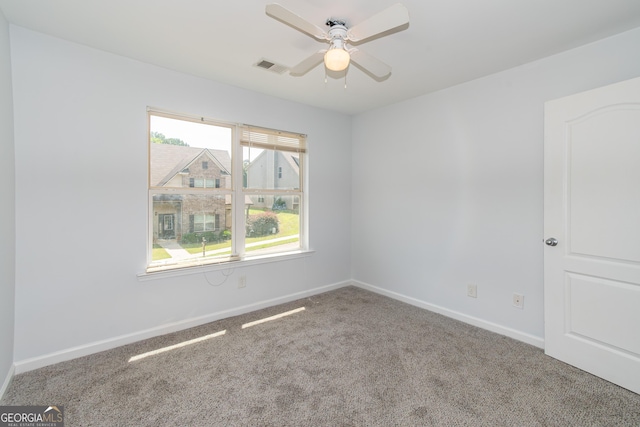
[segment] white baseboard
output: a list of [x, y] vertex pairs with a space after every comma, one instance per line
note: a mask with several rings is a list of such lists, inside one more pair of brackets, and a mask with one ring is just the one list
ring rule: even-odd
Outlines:
[[15, 362], [8, 374], [0, 391], [0, 397], [4, 393], [14, 375], [69, 360], [107, 350], [142, 340], [198, 326], [218, 320], [239, 315], [329, 291], [351, 285], [358, 287], [446, 316], [532, 345], [543, 349], [545, 339], [442, 307], [358, 281], [352, 280], [324, 286], [227, 310], [164, 325], [130, 334], [120, 336], [87, 344], [44, 355]]
[[11, 366], [4, 380], [0, 389], [0, 399], [2, 399], [12, 380], [15, 374], [15, 365], [11, 365]]
[[243, 306], [198, 317], [184, 320], [133, 333], [91, 343], [40, 356], [19, 361], [14, 364], [16, 374], [22, 373], [43, 367], [107, 350], [138, 341], [198, 326], [218, 320], [235, 316], [311, 296], [332, 290], [351, 285], [351, 280], [337, 283], [303, 291]]
[[472, 325], [484, 329], [515, 339], [540, 348], [544, 348], [544, 339], [540, 337], [536, 336], [478, 318], [423, 301], [365, 283], [353, 280], [352, 284], [357, 287], [364, 289], [422, 308]]

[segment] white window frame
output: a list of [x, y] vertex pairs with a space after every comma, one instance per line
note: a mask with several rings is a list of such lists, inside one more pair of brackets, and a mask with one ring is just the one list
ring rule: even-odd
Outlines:
[[[186, 187], [175, 188], [169, 187], [150, 187], [150, 151], [147, 157], [148, 167], [148, 212], [147, 267], [145, 272], [137, 275], [140, 281], [155, 277], [163, 277], [197, 273], [201, 271], [216, 270], [236, 265], [250, 265], [296, 258], [312, 253], [308, 246], [308, 233], [307, 212], [308, 194], [304, 191], [308, 174], [305, 166], [307, 162], [306, 135], [235, 123], [231, 123], [210, 119], [168, 112], [158, 109], [148, 108], [148, 136], [150, 131], [150, 119], [152, 115], [230, 128], [232, 132], [232, 148], [231, 152], [232, 168], [230, 176], [231, 188], [215, 187], [213, 194], [230, 194], [233, 201], [232, 212], [232, 239], [230, 256], [203, 261], [202, 259], [193, 264], [162, 267], [151, 266], [153, 242], [153, 195], [158, 194], [202, 194], [204, 190], [213, 190], [208, 188]], [[270, 135], [297, 135], [302, 142], [299, 152], [300, 188], [292, 190], [243, 189], [242, 169], [243, 153], [242, 147], [247, 141], [242, 142], [241, 134], [246, 134], [248, 129], [250, 133], [263, 131]], [[299, 249], [292, 251], [274, 251], [267, 254], [253, 256], [245, 253], [245, 196], [253, 194], [272, 195], [277, 196], [286, 194], [298, 196], [300, 201], [299, 210], [300, 225], [299, 242]], [[262, 148], [275, 149], [283, 148], [272, 142]], [[290, 146], [283, 149], [290, 151], [295, 151]], [[217, 231], [219, 224], [213, 225]], [[151, 144], [148, 137], [147, 144]]]

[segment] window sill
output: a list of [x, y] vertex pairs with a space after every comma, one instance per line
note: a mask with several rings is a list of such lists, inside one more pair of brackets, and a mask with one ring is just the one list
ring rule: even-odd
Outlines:
[[197, 274], [207, 272], [224, 270], [247, 267], [261, 264], [286, 261], [306, 257], [311, 255], [316, 251], [310, 250], [300, 250], [285, 253], [269, 254], [261, 255], [252, 257], [248, 256], [240, 260], [235, 260], [217, 263], [213, 263], [196, 266], [177, 267], [159, 271], [139, 273], [137, 277], [139, 281], [146, 281], [171, 277], [176, 277]]

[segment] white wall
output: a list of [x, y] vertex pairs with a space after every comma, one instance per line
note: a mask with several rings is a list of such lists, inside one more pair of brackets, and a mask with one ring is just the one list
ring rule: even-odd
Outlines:
[[1, 397], [11, 375], [13, 363], [14, 339], [14, 303], [15, 281], [15, 174], [13, 120], [11, 68], [9, 26], [4, 16], [0, 10], [0, 192], [2, 199], [0, 207], [0, 260], [0, 397]]
[[[494, 326], [515, 337], [541, 345], [543, 334], [543, 107], [545, 101], [640, 75], [640, 28], [608, 39], [481, 79], [356, 116], [353, 123], [352, 278], [381, 292], [395, 295], [483, 326]], [[511, 299], [514, 292], [525, 295], [524, 310], [513, 308]], [[478, 299], [465, 296], [468, 283], [478, 284]]]
[[[543, 102], [551, 99], [640, 75], [639, 29], [530, 64], [352, 118], [170, 71], [11, 26], [11, 74], [4, 59], [0, 71], [0, 100], [2, 195], [15, 198], [15, 235], [11, 226], [14, 216], [12, 203], [1, 203], [2, 225], [2, 265], [0, 352], [0, 375], [10, 367], [13, 335], [13, 249], [15, 241], [15, 359], [17, 365], [27, 369], [158, 333], [242, 310], [354, 278], [361, 283], [468, 320], [509, 330], [522, 337], [542, 338]], [[316, 252], [309, 258], [237, 269], [221, 287], [211, 287], [202, 274], [140, 282], [135, 275], [145, 270], [147, 217], [146, 164], [146, 106], [306, 133], [310, 143], [311, 245]], [[6, 21], [0, 19], [0, 57], [9, 59]], [[525, 310], [511, 307], [512, 292], [525, 294]], [[466, 283], [478, 284], [478, 299], [466, 298]], [[225, 277], [218, 271], [207, 275], [211, 283], [220, 283]], [[247, 275], [247, 288], [236, 289], [238, 275]], [[13, 160], [12, 113], [15, 117], [15, 170]], [[13, 79], [14, 107], [11, 112], [11, 75]]]
[[[18, 371], [136, 339], [158, 330], [154, 328], [194, 319], [205, 320], [256, 304], [350, 280], [350, 151], [351, 117], [344, 116], [163, 69], [11, 26], [14, 97], [16, 169], [16, 327], [15, 358]], [[310, 225], [311, 247], [317, 252], [306, 258], [238, 269], [219, 287], [210, 286], [203, 274], [139, 282], [135, 275], [144, 271], [146, 260], [147, 214], [147, 161], [146, 106], [219, 119], [307, 133], [310, 150]], [[222, 272], [211, 272], [206, 277], [214, 284], [224, 280]], [[247, 288], [237, 289], [238, 275], [246, 274]]]

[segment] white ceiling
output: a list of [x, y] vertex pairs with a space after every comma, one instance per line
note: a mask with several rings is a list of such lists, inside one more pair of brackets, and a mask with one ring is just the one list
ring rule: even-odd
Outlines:
[[362, 44], [359, 48], [392, 66], [393, 70], [389, 78], [379, 83], [352, 65], [345, 76], [329, 76], [326, 84], [324, 67], [320, 66], [301, 77], [273, 73], [253, 66], [263, 58], [290, 68], [322, 47], [322, 43], [266, 15], [265, 4], [277, 2], [323, 28], [327, 17], [341, 18], [354, 25], [394, 4], [396, 0], [117, 0], [0, 0], [0, 7], [9, 22], [47, 34], [178, 71], [327, 109], [354, 114], [437, 90], [516, 66], [640, 26], [640, 0], [401, 0], [410, 12], [409, 28]]

